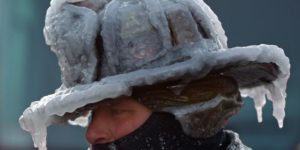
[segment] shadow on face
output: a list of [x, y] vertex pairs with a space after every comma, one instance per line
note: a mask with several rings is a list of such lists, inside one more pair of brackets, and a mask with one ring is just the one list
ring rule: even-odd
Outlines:
[[108, 100], [102, 102], [98, 104], [97, 108], [93, 111], [92, 115], [92, 119], [87, 129], [86, 133], [86, 137], [87, 141], [91, 144], [102, 144], [112, 142], [121, 138], [127, 135], [132, 132], [138, 128], [148, 119], [151, 114], [151, 110], [138, 102], [131, 97], [127, 97], [123, 96], [116, 99]]

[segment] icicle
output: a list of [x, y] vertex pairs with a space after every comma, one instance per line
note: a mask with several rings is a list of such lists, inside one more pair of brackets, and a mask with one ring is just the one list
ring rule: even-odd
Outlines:
[[26, 113], [26, 115], [32, 115], [33, 117], [32, 119], [28, 120], [25, 119], [23, 115], [20, 117], [19, 121], [21, 125], [22, 128], [27, 131], [31, 134], [34, 145], [34, 147], [39, 149], [40, 150], [47, 150], [46, 144], [47, 130], [46, 119], [39, 116], [41, 114], [33, 113], [34, 112], [30, 109], [28, 109], [23, 113]]
[[285, 90], [286, 83], [285, 80], [278, 80], [274, 82], [273, 83], [273, 84], [267, 86], [267, 88], [269, 91], [267, 94], [268, 99], [273, 102], [273, 116], [277, 119], [279, 127], [280, 128], [284, 127], [283, 126], [283, 122], [285, 115], [285, 107], [286, 103], [285, 99], [286, 95]]
[[253, 99], [255, 106], [255, 110], [256, 108], [258, 122], [261, 123], [263, 120], [262, 114], [263, 114], [262, 110], [266, 103], [266, 99], [265, 96], [267, 92], [265, 88], [263, 87], [257, 87], [259, 88], [251, 89], [245, 89], [241, 90], [241, 92], [243, 97], [247, 97], [247, 96]]
[[289, 76], [284, 77], [286, 78], [280, 78], [270, 84], [250, 89], [244, 89], [240, 90], [243, 97], [247, 97], [247, 96], [253, 99], [255, 104], [255, 106], [257, 113], [258, 122], [262, 122], [262, 110], [265, 104], [266, 104], [266, 100], [265, 95], [273, 104], [273, 115], [276, 119], [278, 123], [279, 128], [283, 128], [283, 122], [285, 115], [285, 110], [286, 100], [285, 102], [286, 92], [285, 94], [287, 80]]
[[262, 114], [262, 110], [266, 103], [265, 93], [259, 93], [261, 94], [257, 94], [254, 98], [253, 100], [254, 100], [256, 112], [257, 112], [257, 118], [259, 123], [261, 123], [263, 120]]
[[44, 128], [40, 131], [39, 132], [35, 132], [33, 135], [32, 133], [32, 137], [34, 142], [34, 147], [36, 147], [40, 150], [47, 150], [46, 144], [46, 140], [47, 134], [46, 127]]

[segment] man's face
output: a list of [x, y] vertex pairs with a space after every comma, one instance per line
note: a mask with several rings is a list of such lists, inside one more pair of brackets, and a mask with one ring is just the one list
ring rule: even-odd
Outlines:
[[132, 132], [138, 128], [148, 119], [151, 114], [151, 110], [136, 101], [130, 97], [121, 97], [116, 99], [102, 102], [99, 105], [93, 112], [92, 119], [87, 129], [86, 133], [86, 137], [87, 141], [91, 144], [102, 144], [112, 142], [121, 138], [127, 135]]

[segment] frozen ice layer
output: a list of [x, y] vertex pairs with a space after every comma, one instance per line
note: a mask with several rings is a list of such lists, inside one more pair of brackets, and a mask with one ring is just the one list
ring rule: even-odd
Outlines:
[[[79, 108], [87, 104], [97, 102], [107, 98], [114, 98], [121, 95], [130, 95], [130, 87], [144, 85], [150, 85], [162, 81], [179, 78], [187, 73], [196, 74], [200, 77], [215, 69], [219, 69], [221, 65], [224, 67], [233, 63], [237, 64], [256, 61], [257, 62], [272, 62], [278, 65], [280, 72], [278, 79], [269, 85], [253, 88], [248, 92], [241, 88], [241, 90], [244, 96], [251, 96], [251, 93], [263, 89], [269, 91], [268, 97], [272, 98], [274, 109], [274, 113], [281, 127], [284, 116], [285, 99], [284, 99], [287, 80], [290, 74], [289, 69], [290, 68], [289, 59], [284, 55], [284, 51], [279, 47], [271, 45], [258, 45], [260, 46], [237, 47], [218, 52], [199, 53], [198, 55], [194, 55], [191, 59], [181, 63], [177, 63], [169, 66], [151, 69], [145, 69], [131, 72], [126, 74], [122, 74], [104, 78], [98, 82], [94, 82], [90, 84], [80, 85], [67, 89], [58, 90], [54, 94], [47, 96], [36, 102], [33, 102], [31, 106], [25, 110], [20, 119], [20, 123], [23, 129], [31, 133], [34, 139], [35, 144], [40, 148], [45, 147], [45, 141], [40, 139], [45, 139], [45, 131], [46, 127], [60, 121], [52, 116], [62, 116], [67, 112], [73, 112], [77, 108]], [[262, 96], [267, 93], [262, 93], [255, 97]]]
[[[278, 125], [281, 129], [283, 126], [283, 122], [285, 115], [285, 109], [286, 101], [285, 103], [286, 94], [286, 90], [287, 82], [289, 78], [290, 74], [290, 65], [289, 61], [287, 57], [280, 57], [282, 58], [278, 58], [278, 62], [276, 63], [279, 67], [281, 69], [281, 73], [279, 75], [278, 79], [269, 84], [262, 85], [258, 87], [254, 88], [245, 89], [241, 89], [242, 96], [246, 97], [246, 96], [250, 97], [254, 100], [255, 106], [257, 113], [258, 122], [262, 122], [263, 118], [262, 117], [262, 110], [266, 102], [266, 96], [273, 104], [273, 116], [277, 119]], [[274, 56], [277, 55], [270, 51], [266, 56]]]
[[[130, 93], [127, 86], [122, 86], [122, 83], [118, 84], [107, 84], [105, 85], [97, 83], [97, 84], [78, 86], [70, 89], [58, 91], [51, 95], [43, 97], [40, 101], [33, 102], [30, 107], [25, 110], [19, 121], [23, 129], [31, 133], [35, 146], [42, 150], [46, 150], [46, 134], [47, 136], [46, 128], [50, 125], [56, 123], [60, 123], [63, 118], [59, 118], [56, 116], [61, 116], [68, 112], [73, 112], [77, 109], [87, 104], [85, 100], [90, 101], [87, 103], [94, 103], [104, 99], [111, 98], [115, 98], [120, 95], [129, 95]], [[73, 104], [67, 104], [72, 101]]]
[[95, 10], [97, 10], [101, 8], [103, 8], [104, 5], [110, 1], [111, 0], [51, 0], [50, 5], [51, 3], [52, 10], [50, 11], [54, 12], [59, 11], [57, 10], [61, 9], [62, 5], [67, 4], [65, 3], [72, 4], [81, 5], [87, 7], [85, 6], [89, 6], [89, 8], [99, 8]]
[[243, 97], [247, 97], [247, 96], [252, 98], [254, 100], [255, 108], [256, 109], [258, 122], [262, 123], [261, 122], [263, 121], [262, 114], [263, 107], [265, 106], [266, 102], [266, 95], [267, 93], [266, 88], [262, 87], [258, 87], [254, 89], [243, 89], [242, 88], [241, 93]]
[[[187, 76], [196, 79], [204, 77], [211, 72], [235, 65], [243, 65], [251, 63], [272, 63], [278, 67], [278, 74], [271, 83], [254, 86], [240, 86], [239, 89], [243, 96], [253, 97], [259, 122], [262, 122], [262, 111], [266, 101], [266, 97], [273, 102], [273, 115], [278, 121], [280, 127], [282, 127], [285, 114], [285, 96], [286, 84], [290, 74], [290, 64], [282, 49], [273, 45], [263, 45], [243, 47], [227, 48], [227, 37], [217, 17], [209, 7], [201, 0], [130, 0], [126, 1], [120, 0], [52, 0], [46, 16], [44, 32], [46, 42], [57, 56], [62, 74], [62, 86], [52, 94], [44, 97], [39, 101], [34, 102], [24, 112], [19, 121], [23, 129], [31, 133], [35, 146], [42, 150], [46, 150], [47, 127], [53, 124], [68, 122], [72, 124], [86, 125], [87, 121], [85, 116], [78, 114], [77, 119], [67, 118], [65, 114], [72, 114], [76, 110], [89, 104], [99, 102], [105, 99], [114, 98], [124, 95], [131, 95], [132, 87], [156, 84], [164, 81], [177, 80]], [[190, 107], [186, 107], [173, 111], [176, 114], [193, 111]], [[239, 78], [237, 75], [232, 78]]]
[[79, 2], [86, 1], [88, 0], [65, 0], [70, 3], [74, 3]]
[[78, 117], [73, 120], [69, 119], [71, 120], [68, 120], [68, 123], [75, 126], [77, 125], [83, 127], [87, 127], [89, 123], [89, 118], [91, 115], [91, 111], [90, 111], [85, 115], [83, 115]]
[[153, 68], [171, 64], [175, 62], [179, 62], [189, 58], [193, 51], [188, 49], [193, 45], [199, 48], [198, 52], [201, 51], [216, 51], [227, 47], [227, 38], [221, 25], [216, 16], [203, 1], [177, 0], [178, 1], [164, 0], [130, 0], [128, 1], [116, 0], [109, 3], [103, 13], [101, 36], [103, 39], [103, 45], [104, 49], [101, 72], [102, 77], [128, 72], [144, 68]]
[[[62, 74], [62, 78], [63, 84], [67, 87], [73, 86], [79, 84], [91, 83], [95, 78], [97, 63], [95, 43], [96, 36], [99, 29], [99, 24], [98, 15], [93, 11], [87, 8], [70, 5], [62, 5], [63, 8], [53, 14], [55, 7], [50, 7], [47, 13], [45, 24], [44, 33], [47, 45], [51, 45], [51, 50], [57, 55]], [[54, 15], [58, 13], [61, 15]], [[75, 19], [69, 19], [71, 18], [77, 18]]]

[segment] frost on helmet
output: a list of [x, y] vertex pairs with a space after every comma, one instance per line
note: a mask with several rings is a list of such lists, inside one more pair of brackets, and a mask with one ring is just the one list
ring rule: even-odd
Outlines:
[[[222, 125], [223, 119], [232, 116], [240, 109], [241, 105], [239, 91], [243, 97], [248, 96], [254, 98], [259, 123], [262, 121], [262, 110], [267, 98], [273, 102], [273, 115], [278, 121], [279, 127], [283, 126], [286, 90], [286, 86], [290, 73], [290, 64], [282, 49], [273, 45], [262, 45], [228, 48], [225, 33], [217, 17], [209, 7], [201, 0], [56, 0], [52, 0], [46, 16], [44, 32], [46, 42], [58, 58], [59, 65], [61, 70], [62, 86], [52, 94], [44, 97], [40, 100], [32, 103], [24, 112], [19, 121], [23, 129], [31, 133], [35, 146], [42, 150], [46, 150], [47, 127], [53, 124], [65, 122], [76, 124], [87, 125], [85, 117], [89, 115], [88, 109], [84, 109], [86, 105], [96, 103], [105, 99], [114, 98], [124, 95], [133, 96], [136, 88], [155, 85], [171, 81], [183, 80], [183, 85], [195, 82], [213, 74], [234, 79], [237, 84], [233, 90], [238, 95], [215, 94], [209, 101], [196, 103], [188, 105], [170, 105], [166, 102], [154, 101], [148, 105], [159, 105], [159, 109], [173, 113], [179, 120], [186, 134], [196, 137], [205, 137], [213, 135]], [[201, 122], [195, 120], [212, 112], [216, 118], [210, 118]], [[174, 94], [182, 94], [183, 90], [175, 90]], [[230, 109], [224, 105], [235, 106]]]

